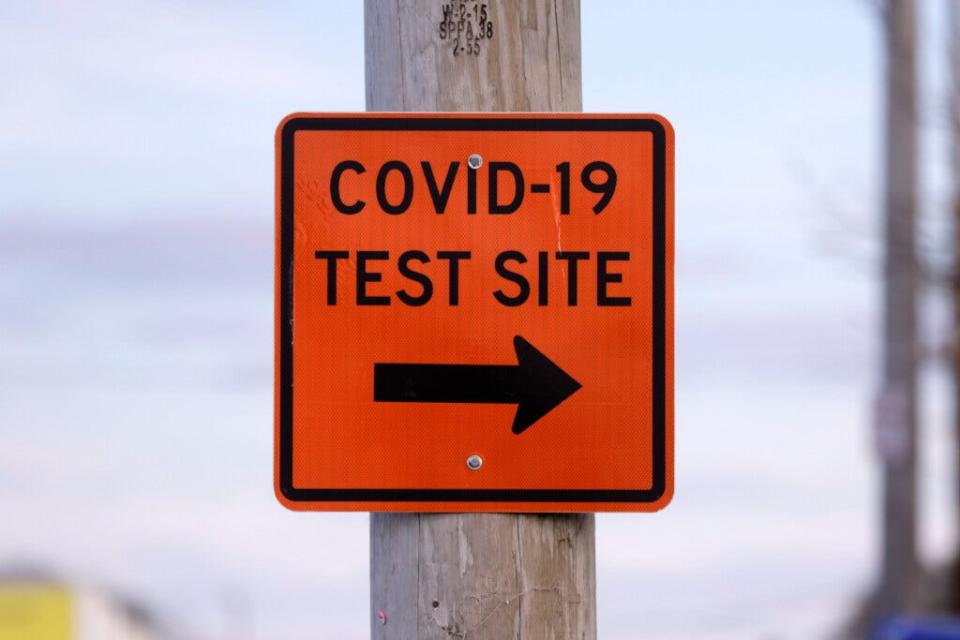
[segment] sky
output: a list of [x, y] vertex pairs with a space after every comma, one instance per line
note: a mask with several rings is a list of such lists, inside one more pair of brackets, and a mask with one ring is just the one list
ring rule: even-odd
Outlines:
[[[288, 512], [273, 498], [272, 465], [274, 128], [291, 111], [363, 111], [363, 25], [361, 2], [92, 2], [4, 2], [0, 14], [0, 566], [28, 565], [143, 600], [178, 637], [199, 639], [366, 638], [369, 631], [367, 515]], [[878, 342], [878, 223], [882, 76], [880, 23], [870, 2], [856, 0], [625, 2], [582, 3], [583, 109], [598, 112], [657, 112], [669, 117], [676, 131], [676, 496], [666, 511], [652, 515], [600, 515], [597, 524], [599, 634], [605, 639], [806, 639], [827, 636], [871, 585], [877, 556], [877, 477], [870, 429]], [[930, 564], [945, 557], [955, 538], [950, 501], [949, 417], [942, 372], [932, 365], [925, 379], [922, 555]], [[942, 3], [923, 1], [923, 229], [935, 241], [944, 214], [946, 157], [942, 118]], [[932, 344], [942, 323], [942, 302], [932, 293], [925, 308]]]

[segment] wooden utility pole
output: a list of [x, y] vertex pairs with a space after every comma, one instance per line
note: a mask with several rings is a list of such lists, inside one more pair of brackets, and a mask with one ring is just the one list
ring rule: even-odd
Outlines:
[[915, 598], [917, 581], [916, 535], [917, 345], [916, 333], [918, 272], [915, 244], [916, 185], [917, 179], [916, 38], [915, 0], [885, 0], [886, 78], [885, 237], [884, 288], [884, 344], [882, 389], [879, 407], [879, 442], [883, 463], [883, 508], [881, 580], [876, 602], [877, 615], [910, 610]]
[[[556, 638], [596, 639], [594, 518], [592, 514], [374, 514], [370, 518], [371, 568], [371, 639], [384, 640], [471, 638], [525, 640]], [[579, 0], [489, 0], [485, 2], [458, 2], [435, 0], [365, 0], [366, 110], [372, 111], [580, 111], [581, 100]]]
[[[954, 390], [954, 430], [955, 464], [958, 465], [956, 479], [955, 496], [958, 512], [960, 512], [960, 5], [955, 0], [951, 0], [947, 2], [948, 20], [948, 29], [947, 36], [949, 61], [948, 72], [951, 76], [947, 86], [950, 92], [948, 104], [950, 140], [951, 145], [953, 226], [952, 269], [950, 281], [950, 293], [953, 309], [952, 352], [952, 370]], [[960, 610], [960, 550], [954, 561], [954, 577], [952, 605], [954, 611]]]

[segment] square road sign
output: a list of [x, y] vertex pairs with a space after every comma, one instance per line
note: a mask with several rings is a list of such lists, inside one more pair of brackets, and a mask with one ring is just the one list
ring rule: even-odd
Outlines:
[[275, 490], [281, 502], [292, 509], [390, 511], [652, 511], [664, 507], [673, 494], [673, 130], [665, 118], [649, 115], [529, 114], [293, 114], [280, 123], [277, 134]]

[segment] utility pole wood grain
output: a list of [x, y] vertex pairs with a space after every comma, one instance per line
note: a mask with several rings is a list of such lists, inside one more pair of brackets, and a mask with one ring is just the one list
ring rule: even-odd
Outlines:
[[454, 37], [441, 38], [439, 25], [444, 20], [443, 5], [450, 5], [456, 10], [461, 3], [420, 0], [365, 0], [365, 43], [366, 105], [368, 111], [578, 111], [582, 109], [580, 50], [580, 13], [578, 0], [501, 0], [462, 3], [468, 6], [486, 5], [494, 37], [481, 39], [479, 54], [453, 53]]
[[[473, 638], [513, 640], [565, 639], [592, 640], [596, 639], [594, 515], [588, 514], [404, 514], [373, 513], [370, 520], [371, 568], [371, 638], [378, 640]], [[366, 110], [370, 111], [581, 111], [580, 22], [579, 0], [494, 0], [464, 3], [433, 0], [365, 0]], [[474, 36], [483, 28], [483, 37], [467, 41], [463, 27], [467, 21]]]

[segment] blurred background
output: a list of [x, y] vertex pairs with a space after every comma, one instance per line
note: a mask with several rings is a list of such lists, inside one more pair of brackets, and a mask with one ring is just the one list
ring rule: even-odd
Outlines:
[[[188, 640], [359, 639], [368, 636], [368, 515], [290, 513], [278, 505], [272, 491], [274, 128], [292, 111], [364, 110], [362, 2], [83, 1], [0, 2], [0, 640], [63, 638], [68, 617], [81, 637]], [[910, 46], [917, 75], [915, 101], [889, 107], [892, 64], [911, 65], [902, 47], [891, 56], [890, 9], [883, 0], [582, 2], [584, 110], [666, 114], [677, 130], [676, 497], [666, 512], [597, 516], [599, 637], [606, 639], [793, 639], [857, 637], [879, 598], [890, 597], [900, 612], [947, 614], [956, 607], [953, 566], [960, 522], [953, 376], [954, 199], [958, 188], [951, 96], [957, 92], [958, 0], [919, 0]], [[886, 304], [916, 297], [917, 332], [891, 332]], [[900, 215], [916, 219], [916, 240], [892, 244], [883, 220]], [[919, 153], [885, 170], [888, 145], [916, 135]], [[887, 188], [916, 174], [915, 197], [891, 201]], [[888, 354], [904, 348], [917, 365], [890, 372]], [[884, 500], [884, 487], [908, 487], [898, 500]], [[902, 298], [884, 297], [890, 281], [900, 282]]]

